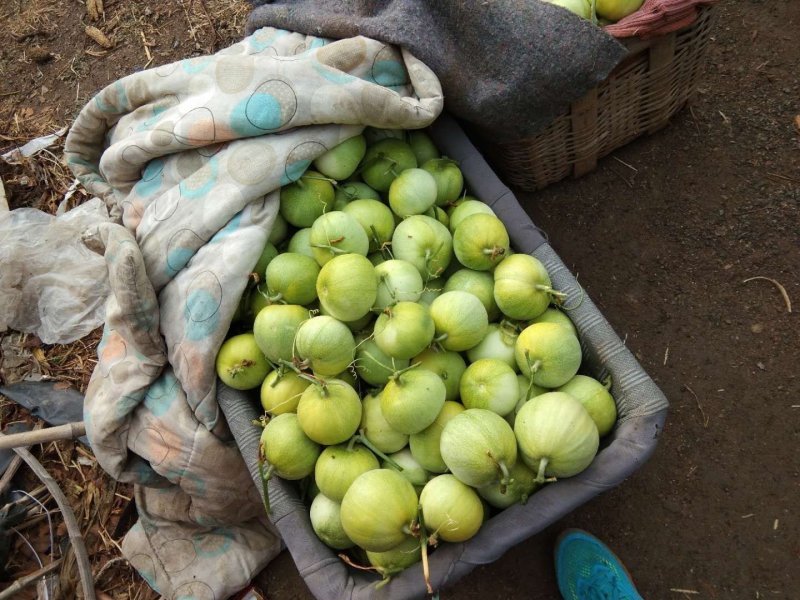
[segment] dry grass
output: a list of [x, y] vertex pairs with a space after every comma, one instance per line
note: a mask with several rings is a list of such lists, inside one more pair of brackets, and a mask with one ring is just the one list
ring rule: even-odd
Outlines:
[[[63, 197], [75, 180], [62, 158], [63, 136], [52, 146], [32, 156], [11, 164], [0, 161], [0, 171], [11, 208], [32, 207], [54, 215]], [[73, 208], [91, 197], [82, 187], [78, 187], [69, 201], [67, 208]], [[46, 126], [44, 136], [57, 129]], [[14, 131], [22, 132], [21, 128]]]
[[[117, 532], [117, 527], [132, 494], [132, 486], [113, 481], [102, 469], [91, 452], [77, 441], [55, 442], [33, 449], [38, 459], [63, 490], [79, 524], [90, 556], [97, 590], [119, 599], [151, 599], [157, 596], [121, 557], [118, 541], [125, 528]], [[58, 577], [59, 585], [57, 598], [69, 599], [83, 596], [71, 546], [58, 543], [67, 540], [65, 528], [54, 500], [33, 475], [22, 468], [8, 490], [26, 490], [40, 502], [23, 498], [28, 508], [27, 516], [17, 525], [6, 567], [12, 579], [18, 578], [53, 560], [63, 558]], [[76, 381], [81, 389], [87, 362], [92, 360], [94, 343], [90, 340], [82, 340], [71, 345], [34, 348], [33, 355], [44, 371], [55, 371], [51, 362], [61, 355], [65, 360], [54, 377], [61, 381]], [[36, 421], [23, 409], [0, 395], [0, 418], [4, 424]], [[36, 598], [35, 587], [19, 593], [18, 598]]]
[[[118, 537], [114, 533], [120, 518], [131, 497], [133, 487], [113, 481], [100, 467], [91, 451], [76, 441], [52, 442], [33, 450], [39, 460], [61, 487], [68, 499], [84, 536], [95, 575], [103, 573], [95, 582], [98, 590], [114, 598], [151, 600], [157, 596], [120, 556]], [[16, 528], [18, 532], [11, 541], [13, 545], [6, 568], [13, 580], [37, 569], [40, 561], [45, 564], [60, 557], [63, 561], [58, 573], [59, 581], [58, 598], [82, 597], [77, 570], [70, 545], [59, 546], [59, 540], [66, 540], [66, 533], [55, 502], [35, 477], [23, 467], [8, 490], [26, 490], [41, 502], [28, 501], [28, 515]], [[82, 339], [70, 344], [43, 345], [35, 336], [22, 334], [16, 337], [19, 346], [26, 351], [30, 364], [18, 373], [33, 372], [84, 392], [96, 361], [96, 348], [101, 332], [97, 330]], [[0, 395], [0, 422], [4, 427], [11, 423], [24, 422], [42, 425], [24, 409]], [[19, 592], [18, 598], [36, 598], [35, 587]], [[41, 505], [49, 511], [49, 521]]]
[[[0, 39], [10, 50], [0, 61], [0, 153], [66, 126], [97, 90], [129, 72], [192, 56], [211, 53], [240, 40], [250, 6], [243, 0], [177, 0], [173, 2], [104, 0], [10, 0], [0, 7], [0, 20], [6, 28]], [[128, 525], [119, 521], [132, 495], [132, 486], [116, 483], [101, 469], [91, 451], [74, 441], [52, 443], [31, 449], [66, 494], [84, 535], [92, 564], [98, 597], [125, 600], [151, 600], [158, 597], [122, 557], [118, 544]], [[60, 557], [58, 598], [74, 598], [83, 596], [64, 526], [53, 499], [23, 465], [11, 485], [32, 494], [48, 510], [24, 496], [28, 512], [11, 539], [12, 546], [6, 568], [12, 581]], [[47, 150], [10, 166], [0, 159], [0, 173], [12, 209], [28, 205], [53, 214], [74, 180], [62, 159], [63, 138]], [[28, 362], [14, 376], [32, 372], [84, 392], [96, 362], [96, 347], [101, 335], [99, 330], [71, 344], [44, 345], [34, 336], [7, 332]], [[14, 403], [0, 395], [0, 430], [17, 421], [43, 426], [39, 420]], [[86, 25], [95, 27], [109, 43], [104, 47], [85, 34]], [[80, 186], [70, 200], [70, 208], [90, 198]], [[37, 597], [35, 585], [15, 596], [22, 599]]]
[[69, 384], [83, 393], [86, 389], [92, 372], [97, 362], [96, 349], [101, 337], [102, 329], [97, 329], [85, 337], [70, 344], [55, 344], [42, 346], [42, 359], [39, 364], [42, 372], [52, 379]]

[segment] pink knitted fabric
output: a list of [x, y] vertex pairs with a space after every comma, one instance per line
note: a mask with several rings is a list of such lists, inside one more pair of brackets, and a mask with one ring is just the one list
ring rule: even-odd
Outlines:
[[604, 27], [604, 31], [617, 38], [623, 38], [636, 36], [646, 38], [666, 34], [691, 24], [697, 18], [698, 5], [714, 3], [718, 0], [646, 0], [639, 10], [615, 23]]

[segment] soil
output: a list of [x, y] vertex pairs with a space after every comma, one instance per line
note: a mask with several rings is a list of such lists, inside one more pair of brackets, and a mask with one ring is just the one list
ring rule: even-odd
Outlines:
[[[672, 402], [667, 426], [654, 457], [631, 478], [510, 551], [494, 564], [479, 567], [439, 597], [558, 599], [551, 556], [555, 537], [566, 527], [584, 527], [608, 543], [626, 563], [644, 597], [730, 599], [795, 598], [800, 587], [800, 518], [797, 507], [800, 490], [800, 372], [796, 366], [800, 351], [800, 68], [800, 4], [794, 0], [729, 0], [721, 4], [704, 80], [693, 100], [666, 129], [632, 143], [600, 162], [597, 170], [581, 179], [561, 182], [534, 194], [518, 194], [520, 201], [606, 317]], [[4, 4], [0, 37], [0, 148], [63, 127], [93, 93], [122, 75], [145, 66], [149, 51], [155, 65], [224, 46], [241, 35], [246, 7], [241, 2], [106, 2], [106, 24], [118, 15], [113, 48], [106, 51], [82, 33], [88, 19], [77, 2], [15, 1]], [[267, 598], [287, 600], [312, 598], [285, 552], [260, 576]], [[3, 167], [2, 175], [12, 208], [24, 205], [52, 206], [49, 197], [17, 168]]]

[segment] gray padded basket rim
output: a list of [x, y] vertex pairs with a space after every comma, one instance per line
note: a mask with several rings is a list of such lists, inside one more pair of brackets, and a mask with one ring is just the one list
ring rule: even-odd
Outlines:
[[[612, 377], [612, 390], [619, 412], [619, 421], [590, 467], [576, 476], [550, 484], [531, 496], [525, 505], [514, 505], [488, 520], [475, 537], [464, 543], [456, 544], [443, 543], [430, 555], [430, 574], [434, 590], [446, 588], [479, 565], [493, 562], [514, 546], [547, 527], [600, 493], [617, 486], [644, 464], [654, 451], [668, 410], [667, 399], [625, 346], [520, 205], [513, 194], [497, 177], [454, 119], [444, 114], [427, 130], [443, 154], [459, 162], [467, 184], [474, 195], [489, 204], [506, 225], [515, 251], [532, 254], [545, 264], [556, 288], [568, 294], [567, 305], [576, 307], [568, 313], [578, 329], [587, 370], [597, 378]], [[315, 597], [321, 600], [358, 599], [402, 600], [426, 597], [426, 591], [420, 565], [415, 565], [397, 576], [386, 586], [376, 590], [377, 577], [349, 568], [313, 534], [308, 514], [295, 485], [276, 478], [270, 482], [271, 519], [278, 529], [304, 580]], [[251, 423], [260, 412], [248, 395], [231, 389], [218, 382], [218, 399], [257, 488], [262, 491], [257, 461], [260, 430]]]

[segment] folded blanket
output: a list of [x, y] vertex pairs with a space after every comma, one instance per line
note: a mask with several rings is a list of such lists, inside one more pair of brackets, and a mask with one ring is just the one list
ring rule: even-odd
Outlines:
[[104, 89], [80, 112], [64, 144], [68, 165], [89, 191], [105, 201], [113, 218], [83, 235], [87, 244], [106, 258], [111, 296], [107, 302], [105, 330], [84, 405], [87, 434], [99, 464], [116, 479], [134, 483], [139, 520], [123, 540], [123, 553], [151, 585], [166, 598], [225, 598], [242, 588], [280, 549], [280, 538], [267, 520], [259, 495], [217, 403], [215, 359], [246, 283], [269, 234], [278, 211], [280, 187], [299, 178], [315, 157], [368, 126], [417, 129], [430, 124], [443, 109], [442, 91], [436, 76], [412, 55], [363, 36], [337, 41], [274, 29], [263, 29], [215, 55], [190, 59], [129, 75]]

